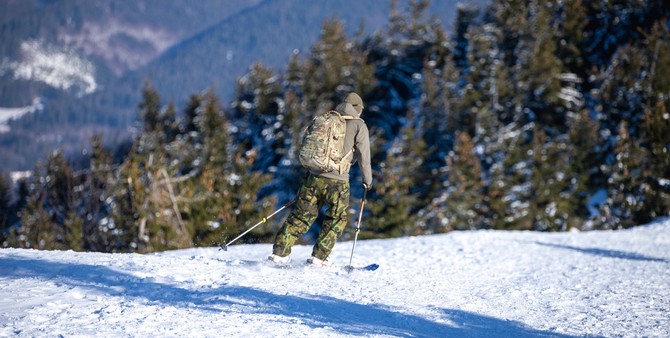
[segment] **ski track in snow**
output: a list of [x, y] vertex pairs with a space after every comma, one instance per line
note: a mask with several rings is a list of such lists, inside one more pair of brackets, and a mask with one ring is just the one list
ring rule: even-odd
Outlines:
[[[623, 231], [552, 233], [488, 231], [453, 232], [448, 234], [385, 240], [360, 241], [355, 249], [354, 265], [381, 264], [377, 272], [355, 271], [348, 275], [342, 268], [318, 269], [306, 267], [301, 264], [311, 254], [311, 246], [294, 247], [292, 268], [276, 268], [262, 261], [271, 251], [271, 244], [231, 246], [227, 252], [211, 248], [181, 250], [149, 255], [60, 252], [13, 249], [0, 249], [0, 336], [37, 337], [99, 336], [110, 337], [324, 337], [357, 336], [380, 337], [477, 337], [670, 336], [670, 219]], [[341, 267], [348, 263], [352, 242], [339, 242], [331, 256], [333, 262]]]

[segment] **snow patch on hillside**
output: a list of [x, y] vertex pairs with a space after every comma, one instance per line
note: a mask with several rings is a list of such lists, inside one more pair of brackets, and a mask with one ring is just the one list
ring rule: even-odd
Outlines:
[[10, 127], [6, 124], [9, 120], [17, 119], [26, 114], [33, 113], [41, 110], [44, 108], [40, 98], [35, 98], [30, 106], [11, 108], [6, 108], [0, 107], [0, 133], [4, 133], [10, 131]]
[[[297, 245], [293, 251], [293, 267], [279, 270], [264, 261], [271, 250], [271, 244], [235, 245], [225, 252], [212, 248], [200, 248], [147, 255], [62, 252], [13, 249], [0, 249], [0, 336], [37, 337], [77, 336], [228, 337], [545, 337], [599, 336], [669, 337], [670, 331], [670, 220], [665, 220], [628, 230], [557, 233], [488, 231], [454, 232], [440, 235], [383, 240], [358, 241], [353, 265], [380, 263], [380, 268], [375, 272], [356, 271], [350, 274], [339, 268], [315, 269], [301, 264], [311, 253], [311, 246]], [[336, 245], [330, 260], [341, 266], [348, 264], [352, 242], [341, 242]]]
[[5, 60], [0, 66], [1, 72], [12, 72], [15, 79], [29, 80], [43, 82], [53, 87], [65, 90], [74, 90], [80, 96], [92, 93], [97, 89], [94, 64], [78, 54], [76, 50], [70, 47], [49, 45], [39, 40], [32, 40], [21, 43], [21, 59], [16, 61]]

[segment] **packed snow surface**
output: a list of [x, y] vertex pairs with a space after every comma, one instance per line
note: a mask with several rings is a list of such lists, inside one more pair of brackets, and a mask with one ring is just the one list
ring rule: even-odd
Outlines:
[[550, 233], [490, 231], [454, 232], [448, 234], [385, 240], [358, 241], [354, 255], [354, 265], [381, 264], [377, 272], [355, 271], [349, 274], [341, 267], [348, 264], [353, 242], [338, 243], [330, 259], [340, 267], [326, 269], [305, 267], [302, 263], [312, 253], [309, 246], [294, 247], [292, 267], [282, 270], [263, 261], [272, 249], [269, 244], [231, 246], [227, 252], [212, 248], [192, 249], [148, 255], [62, 252], [9, 249], [0, 249], [0, 336], [39, 337], [99, 336], [106, 337], [335, 337], [343, 336], [420, 337], [650, 336], [670, 337], [670, 220], [661, 220], [652, 224], [621, 231]]

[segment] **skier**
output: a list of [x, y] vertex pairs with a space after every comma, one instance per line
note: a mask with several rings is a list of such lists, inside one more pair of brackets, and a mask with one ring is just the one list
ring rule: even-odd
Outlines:
[[369, 190], [372, 184], [372, 175], [370, 161], [370, 149], [369, 132], [365, 123], [360, 117], [364, 108], [362, 98], [357, 94], [352, 92], [347, 95], [345, 100], [334, 109], [346, 118], [346, 129], [342, 153], [349, 155], [353, 150], [353, 156], [346, 158], [345, 165], [340, 165], [340, 170], [322, 170], [310, 169], [299, 190], [295, 206], [291, 213], [277, 233], [273, 247], [273, 252], [268, 259], [277, 264], [287, 264], [290, 260], [291, 248], [299, 238], [307, 232], [317, 217], [321, 207], [325, 204], [327, 208], [321, 230], [312, 251], [312, 257], [307, 260], [308, 264], [319, 267], [326, 267], [332, 265], [326, 260], [347, 224], [347, 213], [350, 195], [349, 170], [350, 165], [357, 161], [361, 170], [364, 189]]

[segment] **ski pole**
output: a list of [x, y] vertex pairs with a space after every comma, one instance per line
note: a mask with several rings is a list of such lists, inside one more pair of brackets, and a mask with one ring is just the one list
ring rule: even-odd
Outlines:
[[248, 229], [237, 237], [227, 243], [222, 243], [221, 242], [219, 251], [222, 250], [227, 251], [228, 246], [239, 239], [258, 226], [264, 223], [276, 214], [280, 212], [294, 203], [297, 199], [297, 198], [287, 203], [283, 206], [268, 216], [263, 218], [262, 220], [253, 226]]
[[366, 199], [367, 187], [366, 185], [363, 194], [363, 196], [359, 213], [358, 218], [355, 234], [354, 242], [352, 246], [352, 250], [349, 264], [346, 268], [347, 271], [350, 272], [353, 270], [352, 262], [355, 248], [357, 240], [360, 230], [361, 223], [363, 211]]

